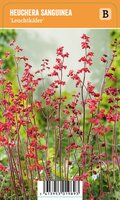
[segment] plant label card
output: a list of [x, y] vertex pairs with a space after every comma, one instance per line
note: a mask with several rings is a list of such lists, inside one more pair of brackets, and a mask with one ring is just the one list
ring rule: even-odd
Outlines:
[[113, 199], [120, 200], [120, 90], [120, 0], [59, 0], [30, 1], [24, 0], [0, 0], [0, 200], [74, 200], [108, 200]]

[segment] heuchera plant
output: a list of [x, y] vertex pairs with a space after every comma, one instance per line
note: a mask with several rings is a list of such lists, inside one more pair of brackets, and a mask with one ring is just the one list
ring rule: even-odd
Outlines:
[[[64, 47], [58, 48], [56, 52], [56, 62], [54, 66], [50, 68], [48, 59], [44, 59], [39, 70], [34, 74], [30, 72], [32, 67], [28, 62], [28, 58], [20, 55], [23, 49], [17, 45], [15, 39], [10, 45], [13, 49], [15, 53], [5, 52], [5, 59], [10, 56], [14, 57], [16, 69], [16, 76], [13, 81], [9, 81], [6, 75], [11, 73], [4, 64], [4, 60], [0, 59], [0, 114], [1, 118], [0, 123], [0, 149], [5, 150], [7, 157], [7, 165], [0, 161], [0, 198], [5, 199], [10, 196], [17, 200], [21, 199], [31, 199], [36, 197], [36, 182], [39, 180], [66, 180], [83, 181], [84, 198], [94, 200], [97, 191], [97, 199], [101, 199], [107, 195], [111, 191], [115, 192], [115, 186], [118, 180], [117, 174], [120, 170], [120, 162], [117, 150], [118, 126], [120, 119], [120, 90], [117, 86], [117, 79], [115, 75], [116, 68], [113, 63], [117, 56], [117, 47], [120, 43], [116, 39], [113, 45], [112, 56], [104, 54], [100, 62], [105, 66], [105, 70], [101, 87], [99, 92], [96, 92], [95, 87], [87, 78], [87, 74], [94, 70], [92, 66], [93, 64], [92, 59], [94, 54], [91, 50], [89, 37], [83, 34], [81, 38], [82, 42], [81, 45], [84, 55], [78, 61], [78, 70], [70, 70], [67, 77], [72, 80], [75, 85], [76, 93], [71, 94], [71, 99], [63, 94], [63, 87], [67, 84], [63, 79], [63, 75], [67, 67], [64, 62], [69, 58], [69, 53], [64, 53]], [[43, 91], [39, 96], [39, 100], [34, 100], [34, 94], [40, 83], [43, 87]], [[45, 83], [45, 70], [48, 77], [52, 77], [52, 81], [47, 89]], [[24, 65], [24, 72], [20, 81], [19, 68], [21, 60]], [[45, 129], [42, 128], [41, 122], [38, 122], [39, 113], [45, 121]], [[18, 87], [14, 92], [13, 83], [16, 79]], [[97, 180], [98, 187], [94, 189], [94, 185]], [[53, 137], [53, 147], [49, 140]], [[55, 149], [51, 154], [50, 150], [51, 148]], [[106, 105], [104, 105], [103, 101], [106, 101]], [[107, 186], [104, 188], [105, 182]]]

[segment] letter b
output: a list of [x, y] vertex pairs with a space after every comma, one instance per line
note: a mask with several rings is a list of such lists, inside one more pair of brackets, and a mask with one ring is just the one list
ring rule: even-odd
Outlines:
[[103, 18], [108, 18], [109, 16], [108, 10], [103, 10]]
[[101, 8], [99, 14], [100, 14], [99, 18], [100, 16], [100, 20], [111, 20], [112, 16], [112, 12], [110, 8]]

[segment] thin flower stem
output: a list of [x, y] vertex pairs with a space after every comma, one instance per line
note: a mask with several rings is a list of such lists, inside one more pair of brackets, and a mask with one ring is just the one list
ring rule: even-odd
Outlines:
[[105, 77], [106, 74], [110, 69], [114, 60], [114, 56], [113, 56], [110, 63], [108, 67], [106, 65], [105, 72], [103, 77], [103, 81], [101, 85], [100, 92], [100, 100], [98, 104], [97, 115], [99, 113], [100, 109], [100, 101], [101, 103], [103, 93], [105, 88], [106, 80], [106, 75]]
[[19, 129], [17, 121], [18, 121], [17, 118], [17, 114], [16, 116], [16, 129], [18, 138], [17, 139], [17, 146], [18, 160], [19, 168], [20, 178], [21, 182], [22, 190], [23, 199], [26, 200], [27, 196], [26, 198], [26, 192], [24, 183], [22, 169], [20, 155], [20, 138]]
[[[84, 90], [85, 80], [86, 76], [85, 78], [86, 73], [84, 72], [82, 84], [81, 89], [82, 100], [83, 114], [83, 145], [85, 142], [85, 126], [86, 112], [85, 103], [84, 94]], [[85, 49], [85, 57], [87, 57], [87, 49]], [[84, 68], [86, 68], [86, 62], [84, 62]]]
[[[81, 89], [82, 103], [83, 117], [83, 123], [82, 121], [83, 125], [82, 123], [83, 129], [83, 147], [85, 143], [85, 133], [86, 129], [85, 128], [86, 124], [85, 120], [86, 122], [86, 105], [85, 107], [86, 103], [84, 97], [84, 91], [85, 79], [86, 77], [85, 76], [86, 74], [84, 70], [84, 72], [83, 79]], [[84, 158], [83, 169], [82, 170], [84, 174], [85, 172], [85, 156], [83, 156]], [[85, 57], [87, 57], [87, 50], [85, 47]], [[86, 62], [84, 62], [84, 68], [86, 68]]]
[[99, 140], [99, 136], [97, 134], [96, 136], [98, 148], [98, 155], [99, 161], [100, 175], [100, 195], [101, 195], [103, 191], [102, 186], [102, 167], [100, 157], [101, 152], [100, 147]]
[[9, 144], [7, 150], [9, 163], [10, 167], [10, 171], [11, 175], [12, 183], [13, 184], [16, 197], [16, 200], [19, 200], [18, 192], [16, 186], [14, 172], [12, 162], [12, 160], [10, 159], [12, 159], [10, 155], [10, 149]]
[[[62, 87], [60, 83], [59, 92], [59, 97], [60, 99], [58, 112], [59, 124], [58, 122], [59, 134], [59, 164], [60, 166], [59, 165], [60, 173], [60, 180], [62, 180], [62, 139], [61, 124], [61, 105], [62, 91]], [[62, 73], [63, 73], [61, 68], [60, 75], [60, 79], [62, 82]], [[64, 57], [63, 60], [61, 64], [63, 66], [64, 61]]]
[[10, 152], [11, 161], [13, 165], [14, 172], [16, 173], [16, 177], [18, 178], [19, 185], [21, 186], [20, 178], [19, 175], [16, 163], [14, 159], [14, 156], [11, 149], [8, 150], [10, 150], [9, 154]]
[[[69, 166], [70, 154], [70, 149], [68, 153], [67, 168], [67, 175], [66, 179], [68, 182], [69, 178]], [[68, 138], [68, 145], [70, 145], [70, 138]]]
[[22, 88], [19, 76], [18, 72], [19, 68], [18, 63], [16, 59], [16, 57], [17, 56], [13, 55], [16, 67], [16, 74], [18, 82], [19, 87], [22, 92]]
[[67, 160], [65, 156], [64, 161], [64, 177], [66, 181], [67, 179], [67, 171], [66, 173], [67, 169], [66, 170], [67, 163], [66, 165]]
[[[113, 168], [113, 174], [114, 186], [116, 183], [115, 171], [115, 167], [116, 153], [116, 140], [117, 142], [116, 133], [117, 122], [118, 112], [118, 108], [116, 108], [115, 111], [115, 119], [113, 127], [113, 141], [112, 150], [112, 154]], [[117, 103], [116, 106], [118, 106]]]
[[[49, 108], [46, 107], [46, 113], [45, 117], [47, 120], [47, 127], [46, 140], [46, 146], [49, 147], [49, 134], [50, 130], [49, 119]], [[42, 80], [43, 88], [44, 92], [46, 89], [44, 79], [42, 71], [41, 73]], [[48, 148], [47, 147], [46, 154], [46, 164], [47, 166], [47, 161], [49, 156], [48, 152]]]
[[[10, 168], [11, 177], [13, 186], [14, 186], [14, 190], [16, 195], [16, 200], [19, 200], [18, 194], [16, 186], [15, 179], [14, 171], [13, 168], [14, 170], [13, 166], [12, 159], [10, 152], [12, 151], [10, 151], [10, 147], [9, 144], [8, 144], [6, 149], [5, 149], [8, 155], [8, 159]], [[3, 99], [5, 100], [6, 97], [4, 91], [4, 83], [2, 88], [3, 90]], [[8, 142], [9, 140], [9, 135], [7, 131], [6, 135]], [[7, 111], [7, 107], [5, 104], [5, 113]]]
[[[39, 163], [38, 159], [37, 146], [35, 146], [35, 152], [36, 158], [36, 162]], [[33, 109], [32, 109], [33, 119], [34, 124], [36, 127], [36, 121]], [[37, 168], [38, 176], [39, 180], [41, 180], [41, 176], [40, 173], [39, 168]], [[33, 93], [32, 95], [32, 101], [33, 103]], [[31, 107], [32, 107], [32, 103], [31, 105]], [[36, 140], [37, 140], [37, 139], [36, 138]]]
[[20, 151], [19, 146], [19, 142], [20, 140], [18, 135], [18, 154], [19, 168], [20, 177], [22, 188], [23, 199], [26, 200], [26, 192], [23, 178], [22, 169], [20, 157]]
[[90, 141], [90, 137], [92, 129], [93, 124], [91, 122], [90, 125], [87, 138], [87, 142], [89, 145]]
[[[26, 173], [28, 185], [29, 193], [29, 199], [31, 200], [31, 196], [33, 192], [33, 185], [31, 186], [29, 175], [29, 169], [28, 165], [29, 165], [26, 157], [25, 154], [24, 148], [22, 148], [22, 150], [25, 162]], [[31, 191], [31, 189], [32, 189], [32, 190]]]
[[[78, 168], [79, 175], [80, 177], [80, 168], [79, 161], [77, 159], [76, 153], [77, 151], [75, 148], [74, 155], [75, 162]], [[74, 142], [75, 142], [75, 141], [74, 137], [72, 137]]]
[[56, 152], [57, 144], [56, 143], [57, 139], [56, 134], [56, 128], [54, 131], [54, 146], [55, 154], [54, 159], [55, 159], [54, 163], [55, 173], [54, 179], [56, 180], [56, 170], [57, 166], [56, 161], [57, 163]]
[[[42, 164], [45, 170], [44, 154], [42, 150], [42, 154], [41, 152], [42, 156], [42, 159], [41, 157], [42, 163]], [[27, 136], [27, 150], [28, 148], [29, 142], [30, 144], [28, 133]], [[33, 125], [33, 123], [30, 117], [29, 120], [32, 127]], [[44, 169], [45, 177], [46, 181], [47, 179], [47, 175]], [[32, 176], [32, 172], [30, 170], [31, 174], [31, 178]], [[39, 140], [40, 145], [41, 145], [41, 141]], [[29, 162], [31, 163], [30, 160], [29, 158]], [[33, 177], [31, 180], [33, 181]], [[29, 152], [29, 151], [28, 150], [28, 152]], [[30, 164], [30, 165], [31, 165], [32, 164]]]
[[[110, 177], [110, 172], [108, 163], [107, 161], [107, 175], [108, 183], [109, 191], [111, 191]], [[105, 151], [106, 159], [108, 162], [107, 150], [107, 145], [106, 147], [107, 143], [106, 145], [106, 138], [104, 133], [104, 137]]]

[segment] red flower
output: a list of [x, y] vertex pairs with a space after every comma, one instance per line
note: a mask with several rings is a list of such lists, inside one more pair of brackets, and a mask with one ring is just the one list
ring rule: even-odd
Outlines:
[[68, 161], [68, 165], [72, 165], [72, 161]]
[[23, 49], [17, 45], [15, 48], [16, 51], [19, 52], [23, 51]]
[[92, 118], [88, 120], [90, 121], [89, 122], [95, 125], [98, 125], [100, 123], [100, 119]]
[[79, 70], [78, 69], [77, 74], [84, 72], [86, 73], [86, 72], [90, 73], [90, 70], [87, 68], [83, 68]]
[[81, 57], [78, 61], [79, 62], [84, 62], [88, 64], [90, 67], [92, 64], [92, 59], [90, 58], [88, 58], [84, 56], [85, 57]]
[[10, 52], [7, 52], [4, 54], [6, 58], [10, 55]]
[[47, 75], [50, 76], [58, 76], [58, 72], [54, 70], [51, 74]]
[[88, 106], [90, 110], [90, 114], [92, 114], [96, 111], [97, 107], [97, 105], [100, 100], [99, 98], [94, 98], [96, 99], [89, 99], [87, 100]]
[[102, 56], [101, 60], [104, 64], [105, 63], [108, 61], [103, 57]]
[[94, 53], [92, 52], [88, 52], [87, 56], [94, 56]]
[[70, 123], [69, 121], [65, 121], [64, 126], [63, 124], [63, 128], [68, 129], [69, 129]]
[[65, 81], [59, 80], [55, 80], [55, 84], [56, 83], [59, 85], [63, 85], [64, 86], [65, 85]]
[[71, 134], [68, 134], [68, 137], [73, 137], [73, 134], [69, 133]]
[[84, 33], [81, 37], [81, 38], [87, 40], [85, 41], [89, 42], [89, 38], [91, 37], [89, 37], [85, 34]]
[[73, 76], [74, 71], [72, 70], [70, 70], [68, 76], [69, 78], [69, 76]]
[[30, 146], [33, 147], [37, 146], [37, 142], [38, 141], [34, 140], [30, 142]]
[[70, 113], [69, 110], [62, 110], [62, 112], [68, 115]]
[[82, 45], [82, 49], [90, 49], [90, 47], [88, 43], [89, 42], [82, 42], [81, 45]]
[[35, 162], [32, 166], [31, 164], [29, 168], [31, 169], [29, 170], [34, 170], [35, 171], [40, 170], [40, 171], [44, 169], [43, 166], [42, 166], [37, 162]]
[[63, 51], [64, 47], [63, 46], [59, 48], [58, 48], [56, 53], [57, 55], [58, 56], [62, 56], [63, 55]]
[[2, 165], [2, 163], [0, 163], [0, 171], [6, 171], [7, 167]]
[[41, 150], [46, 150], [48, 147], [44, 145], [38, 145], [37, 148]]
[[26, 158], [30, 158], [35, 159], [37, 158], [35, 154], [33, 153], [28, 153], [27, 155], [26, 153]]
[[14, 45], [16, 42], [16, 40], [13, 40], [10, 44], [10, 46], [14, 46]]

